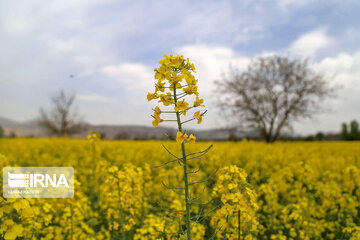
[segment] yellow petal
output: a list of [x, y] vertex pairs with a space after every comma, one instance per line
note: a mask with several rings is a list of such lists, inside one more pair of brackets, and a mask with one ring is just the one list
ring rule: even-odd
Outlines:
[[178, 131], [176, 137], [176, 141], [180, 144], [182, 144], [185, 139], [185, 137], [187, 137], [186, 133], [184, 136], [180, 131]]

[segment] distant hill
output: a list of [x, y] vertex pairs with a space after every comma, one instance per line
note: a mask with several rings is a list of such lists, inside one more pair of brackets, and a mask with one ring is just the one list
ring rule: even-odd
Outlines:
[[[170, 138], [175, 139], [176, 133], [177, 130], [175, 128], [139, 126], [135, 125], [96, 125], [88, 124], [87, 130], [74, 136], [76, 138], [83, 138], [87, 136], [89, 130], [100, 132], [104, 139], [129, 139], [133, 140], [150, 139], [168, 139]], [[9, 136], [30, 137], [43, 137], [47, 136], [45, 131], [37, 125], [36, 121], [34, 120], [23, 122], [18, 122], [4, 117], [0, 117], [0, 124], [4, 129], [5, 136]], [[258, 136], [256, 132], [252, 131], [247, 132], [243, 131], [236, 131], [231, 133], [229, 129], [220, 129], [198, 130], [192, 130], [188, 130], [195, 134], [199, 140], [228, 140], [232, 135], [232, 138], [254, 137]]]
[[26, 136], [45, 136], [45, 134], [43, 130], [37, 125], [35, 120], [23, 122], [17, 122], [17, 121], [2, 117], [0, 117], [0, 126], [4, 127], [4, 132], [5, 136], [12, 136], [10, 135], [23, 137]]
[[19, 124], [21, 124], [16, 121], [2, 117], [0, 117], [0, 125], [4, 127], [15, 127], [19, 125]]

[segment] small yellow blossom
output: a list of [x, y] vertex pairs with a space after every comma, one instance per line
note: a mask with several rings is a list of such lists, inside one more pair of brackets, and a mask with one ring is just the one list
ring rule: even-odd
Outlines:
[[184, 141], [190, 143], [194, 143], [196, 141], [196, 137], [192, 134], [191, 133], [189, 137], [187, 134], [183, 134], [179, 131], [178, 130], [176, 137], [176, 141], [180, 144], [182, 144]]
[[163, 82], [159, 81], [155, 86], [155, 91], [158, 92], [156, 91], [164, 92], [165, 90], [165, 82]]
[[163, 119], [159, 118], [155, 118], [152, 123], [153, 126], [156, 127], [160, 124], [159, 123], [163, 122]]
[[191, 64], [189, 58], [186, 59], [188, 66], [189, 64], [189, 68], [194, 72], [196, 72], [194, 64]]
[[201, 115], [200, 111], [196, 111], [194, 114], [193, 118], [197, 119], [197, 122], [199, 125], [202, 121], [202, 113]]
[[161, 111], [159, 107], [157, 105], [154, 110], [154, 119], [152, 123], [154, 127], [156, 127], [160, 124], [159, 123], [163, 122], [163, 119], [160, 118]]
[[182, 111], [182, 112], [185, 116], [186, 112], [187, 108], [188, 110], [189, 105], [190, 104], [184, 101], [186, 100], [181, 100], [183, 101], [178, 101], [175, 108], [174, 108], [176, 112], [178, 111]]
[[159, 107], [157, 105], [154, 110], [154, 116], [156, 117], [160, 117], [161, 111]]
[[159, 103], [161, 102], [165, 105], [163, 106], [168, 106], [173, 103], [173, 99], [172, 98], [171, 93], [167, 93], [165, 96], [165, 94], [161, 94], [160, 96], [160, 100], [158, 101]]
[[194, 105], [192, 106], [196, 107], [201, 106], [201, 107], [205, 107], [205, 105], [203, 105], [204, 100], [203, 99], [199, 99], [198, 96], [194, 102]]
[[180, 144], [181, 144], [186, 140], [188, 139], [188, 135], [187, 134], [183, 134], [179, 131], [178, 130], [176, 137], [176, 141]]
[[189, 85], [188, 87], [183, 89], [183, 91], [189, 95], [194, 94], [198, 94], [197, 90], [197, 86], [195, 85]]
[[177, 74], [177, 72], [175, 71], [171, 73], [171, 78], [169, 79], [169, 83], [173, 85], [174, 84], [176, 84], [182, 81], [182, 76]]
[[165, 79], [165, 75], [162, 73], [158, 71], [156, 71], [155, 74], [155, 79], [159, 79], [157, 80], [162, 81]]
[[183, 73], [182, 75], [185, 80], [189, 86], [192, 85], [196, 85], [196, 80], [194, 76], [195, 75], [193, 75], [188, 72], [187, 73]]
[[153, 99], [160, 97], [157, 95], [159, 94], [154, 93], [150, 93], [150, 91], [147, 96], [147, 100], [150, 101]]
[[192, 134], [190, 134], [190, 135], [187, 140], [188, 140], [189, 143], [194, 143], [196, 141], [196, 137]]

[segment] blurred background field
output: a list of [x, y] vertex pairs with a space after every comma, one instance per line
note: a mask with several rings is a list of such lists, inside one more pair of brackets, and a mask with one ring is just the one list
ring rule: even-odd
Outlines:
[[[66, 139], [19, 139], [0, 139], [1, 166], [74, 166], [77, 181], [74, 199], [51, 199], [7, 200], [1, 199], [0, 234], [4, 234], [17, 225], [22, 228], [17, 235], [27, 239], [67, 239], [71, 236], [75, 239], [121, 239], [123, 222], [119, 217], [119, 206], [123, 206], [123, 216], [125, 220], [124, 231], [126, 238], [145, 239], [157, 239], [162, 229], [177, 230], [179, 225], [173, 221], [173, 211], [183, 209], [184, 205], [176, 193], [164, 187], [182, 185], [182, 174], [177, 162], [158, 168], [154, 167], [171, 159], [170, 155], [165, 154], [159, 141], [101, 141]], [[239, 142], [217, 142], [207, 155], [195, 161], [189, 161], [191, 169], [200, 169], [196, 180], [210, 178], [203, 184], [191, 187], [191, 194], [200, 196], [203, 203], [214, 199], [202, 208], [209, 213], [201, 218], [200, 225], [196, 227], [198, 233], [193, 239], [208, 239], [217, 229], [211, 222], [217, 213], [213, 208], [221, 208], [221, 199], [213, 196], [214, 187], [222, 176], [213, 172], [231, 164], [246, 170], [248, 182], [253, 186], [257, 196], [257, 207], [255, 219], [245, 215], [241, 217], [243, 237], [247, 239], [324, 239], [358, 239], [360, 219], [360, 147], [358, 142], [324, 142], [308, 143], [304, 142], [271, 144], [245, 141]], [[201, 142], [187, 146], [190, 152], [208, 147], [211, 142]], [[177, 143], [170, 141], [163, 141], [164, 146], [176, 153], [179, 151]], [[219, 238], [233, 239], [221, 231], [217, 233]], [[223, 230], [231, 231], [236, 230], [236, 226], [224, 226]], [[124, 178], [118, 181], [110, 177], [117, 173]], [[167, 235], [166, 239], [178, 239], [178, 235]], [[194, 207], [192, 214], [199, 213], [201, 207]], [[119, 199], [118, 184], [122, 191]], [[29, 201], [29, 204], [21, 203], [17, 201]], [[32, 209], [25, 212], [25, 208]]]

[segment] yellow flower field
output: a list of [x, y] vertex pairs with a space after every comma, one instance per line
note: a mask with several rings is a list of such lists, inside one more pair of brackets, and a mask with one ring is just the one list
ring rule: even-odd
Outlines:
[[[241, 239], [360, 239], [360, 142], [279, 143], [271, 144], [244, 141], [239, 143], [229, 142], [198, 142], [187, 146], [188, 153], [206, 149], [210, 144], [214, 145], [210, 151], [201, 158], [189, 160], [190, 169], [199, 173], [191, 175], [190, 195], [198, 200], [193, 202], [191, 215], [194, 222], [192, 229], [193, 239], [238, 239], [240, 229]], [[182, 191], [176, 187], [182, 185], [183, 174], [176, 161], [160, 166], [173, 158], [165, 152], [159, 141], [102, 141], [91, 137], [86, 140], [62, 139], [0, 139], [0, 166], [72, 166], [75, 170], [75, 196], [71, 199], [8, 199], [0, 198], [0, 239], [187, 239], [178, 233], [184, 225], [184, 220], [180, 213], [186, 207], [177, 193]], [[173, 153], [181, 154], [179, 146], [176, 142], [161, 142]]]

